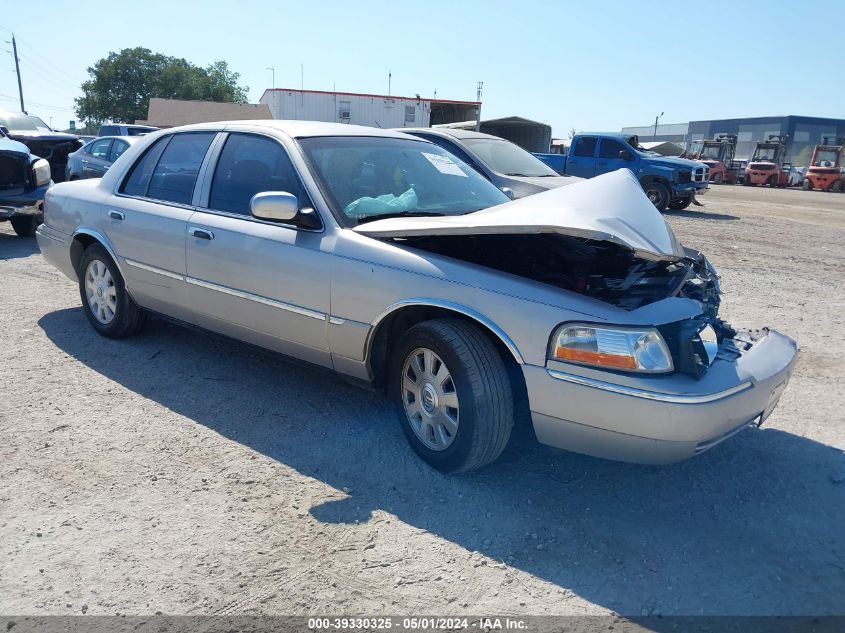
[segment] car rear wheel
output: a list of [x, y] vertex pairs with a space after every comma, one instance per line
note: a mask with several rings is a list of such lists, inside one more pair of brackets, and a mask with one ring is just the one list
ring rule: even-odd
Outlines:
[[117, 267], [106, 250], [100, 244], [93, 244], [84, 251], [78, 266], [79, 289], [84, 311], [90, 323], [99, 334], [111, 338], [122, 338], [133, 335], [141, 331], [147, 322], [147, 314], [134, 301], [126, 290], [124, 281]]
[[34, 236], [37, 228], [40, 223], [38, 218], [35, 216], [19, 216], [10, 219], [14, 232], [19, 236], [24, 237], [29, 237]]
[[643, 188], [646, 195], [654, 205], [661, 213], [665, 211], [669, 203], [670, 197], [668, 188], [660, 182], [649, 182], [644, 185]]
[[394, 401], [404, 434], [415, 452], [430, 465], [439, 470], [452, 473], [474, 470], [493, 462], [503, 451], [509, 439], [514, 420], [513, 394], [507, 369], [493, 342], [475, 325], [456, 319], [438, 319], [422, 322], [406, 331], [393, 351], [390, 369], [390, 396]]

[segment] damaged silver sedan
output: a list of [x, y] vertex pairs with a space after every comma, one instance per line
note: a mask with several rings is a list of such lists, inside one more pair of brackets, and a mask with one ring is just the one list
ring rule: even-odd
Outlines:
[[629, 171], [623, 170], [515, 201], [443, 148], [398, 132], [311, 122], [258, 121], [205, 124], [156, 132], [131, 147], [100, 180], [58, 184], [48, 192], [38, 238], [44, 256], [78, 284], [86, 318], [101, 335], [117, 338], [139, 333], [151, 313], [158, 313], [322, 366], [388, 391], [410, 445], [430, 465], [447, 472], [471, 471], [492, 462], [504, 451], [520, 409], [530, 414], [538, 439], [546, 444], [611, 459], [650, 463], [674, 462], [701, 453], [748, 426], [761, 424], [774, 408], [795, 366], [796, 344], [774, 330], [739, 331], [719, 319], [719, 279], [705, 256], [682, 246]]

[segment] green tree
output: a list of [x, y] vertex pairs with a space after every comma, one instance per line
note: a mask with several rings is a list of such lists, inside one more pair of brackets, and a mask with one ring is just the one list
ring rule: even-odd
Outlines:
[[141, 47], [111, 53], [88, 68], [90, 79], [81, 85], [83, 95], [75, 100], [77, 116], [88, 125], [97, 125], [106, 120], [131, 123], [136, 120], [146, 118], [150, 98], [155, 97], [194, 100], [205, 100], [227, 102], [246, 102], [248, 88], [238, 85], [239, 73], [230, 70], [226, 61], [217, 61], [205, 68], [199, 67], [183, 59], [163, 55]]

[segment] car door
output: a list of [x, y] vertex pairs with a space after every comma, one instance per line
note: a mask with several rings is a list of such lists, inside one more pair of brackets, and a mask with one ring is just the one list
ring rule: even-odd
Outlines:
[[324, 366], [331, 366], [327, 337], [327, 318], [330, 308], [330, 287], [331, 255], [325, 244], [329, 239], [323, 230], [256, 219], [250, 213], [250, 200], [258, 192], [283, 191], [297, 195], [301, 209], [312, 205], [285, 148], [276, 138], [254, 134], [233, 132], [226, 136], [215, 165], [208, 165], [200, 206], [188, 221], [186, 246], [187, 268], [187, 294], [196, 322], [206, 328]]
[[633, 156], [631, 149], [617, 139], [602, 137], [600, 141], [596, 163], [595, 175], [606, 173], [622, 168], [630, 168], [634, 162], [620, 156], [623, 151], [626, 155]]
[[596, 175], [596, 160], [595, 156], [598, 138], [594, 136], [579, 136], [571, 148], [566, 164], [566, 172], [570, 175], [586, 178], [591, 178]]
[[216, 132], [183, 132], [162, 137], [152, 144], [136, 161], [118, 188], [117, 193], [106, 200], [102, 228], [113, 245], [130, 292], [141, 306], [187, 321], [193, 320], [185, 292], [185, 240], [187, 221], [194, 209], [194, 192], [199, 172]]
[[82, 166], [82, 178], [99, 178], [103, 176], [108, 167], [108, 157], [110, 149], [112, 145], [112, 139], [107, 138], [94, 141], [83, 155], [81, 160]]

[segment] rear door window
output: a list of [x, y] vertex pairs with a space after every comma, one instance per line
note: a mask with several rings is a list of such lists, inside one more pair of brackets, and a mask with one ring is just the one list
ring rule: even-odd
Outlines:
[[268, 138], [250, 134], [232, 133], [228, 137], [217, 164], [213, 178], [209, 201], [210, 209], [245, 215], [250, 215], [250, 201], [255, 194], [270, 191], [291, 193], [300, 200], [300, 209], [311, 206], [301, 185], [298, 175], [285, 150], [277, 141]]
[[199, 170], [211, 142], [215, 136], [215, 132], [183, 133], [174, 135], [164, 150], [151, 175], [146, 197], [181, 204], [190, 204]]
[[597, 137], [592, 137], [582, 136], [577, 141], [572, 151], [573, 156], [594, 158], [597, 142]]
[[151, 147], [147, 149], [140, 159], [137, 160], [130, 171], [120, 190], [121, 193], [132, 196], [146, 197], [152, 174], [155, 167], [164, 150], [172, 138], [172, 136], [165, 136], [160, 139]]

